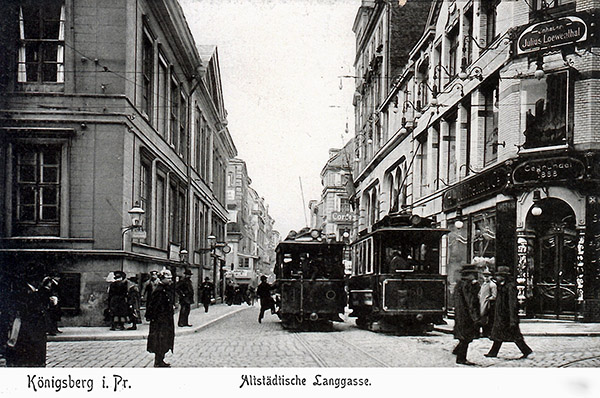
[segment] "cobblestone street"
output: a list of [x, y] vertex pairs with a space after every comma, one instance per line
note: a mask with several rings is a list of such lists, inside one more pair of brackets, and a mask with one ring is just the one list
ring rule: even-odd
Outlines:
[[[369, 332], [356, 328], [353, 317], [335, 325], [332, 331], [322, 332], [291, 332], [283, 329], [277, 317], [267, 315], [262, 324], [257, 323], [258, 310], [256, 306], [243, 309], [196, 333], [177, 337], [175, 343], [175, 353], [167, 355], [166, 359], [174, 367], [395, 367], [456, 367], [455, 358], [451, 353], [456, 342], [450, 334], [434, 332], [424, 336], [401, 336]], [[468, 359], [482, 367], [600, 367], [600, 347], [597, 337], [526, 336], [527, 342], [535, 352], [526, 360], [519, 359], [520, 353], [514, 344], [504, 344], [497, 359], [484, 357], [492, 342], [481, 338], [470, 345]], [[49, 342], [47, 367], [90, 367], [94, 368], [123, 367], [143, 368], [153, 366], [153, 354], [146, 352], [146, 340]]]

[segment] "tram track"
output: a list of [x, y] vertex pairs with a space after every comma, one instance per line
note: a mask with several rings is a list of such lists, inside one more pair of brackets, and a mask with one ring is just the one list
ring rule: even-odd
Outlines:
[[[360, 354], [381, 367], [393, 367], [361, 348], [336, 334], [334, 341], [324, 341], [321, 339], [310, 342], [299, 332], [292, 332], [297, 341], [304, 347], [313, 360], [317, 363], [318, 367], [343, 367], [343, 365], [339, 363], [335, 364], [331, 364], [319, 354], [318, 346], [323, 345], [330, 351], [336, 348], [333, 346], [338, 345], [340, 349], [346, 349], [350, 348], [350, 350]], [[356, 359], [356, 355], [352, 358], [358, 363], [362, 363], [362, 361]]]
[[599, 360], [600, 362], [600, 355], [596, 355], [589, 357], [581, 358], [567, 362], [558, 366], [558, 368], [565, 368], [570, 367], [570, 366], [581, 362], [593, 360]]

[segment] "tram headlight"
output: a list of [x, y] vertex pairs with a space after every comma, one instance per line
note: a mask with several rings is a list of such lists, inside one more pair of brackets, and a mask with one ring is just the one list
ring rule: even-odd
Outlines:
[[423, 314], [420, 314], [420, 313], [416, 315], [417, 322], [418, 321], [422, 321], [424, 318]]

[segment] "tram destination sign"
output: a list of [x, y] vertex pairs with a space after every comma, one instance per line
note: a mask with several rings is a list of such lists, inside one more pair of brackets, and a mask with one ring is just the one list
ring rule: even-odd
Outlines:
[[517, 43], [517, 54], [525, 54], [551, 48], [575, 43], [585, 41], [588, 35], [588, 29], [587, 25], [581, 18], [574, 16], [568, 16], [548, 21], [540, 22], [525, 28], [518, 38]]
[[584, 163], [577, 159], [570, 157], [554, 157], [556, 158], [529, 160], [524, 162], [514, 169], [512, 177], [515, 184], [520, 184], [535, 183], [543, 181], [570, 181], [584, 178], [585, 167]]

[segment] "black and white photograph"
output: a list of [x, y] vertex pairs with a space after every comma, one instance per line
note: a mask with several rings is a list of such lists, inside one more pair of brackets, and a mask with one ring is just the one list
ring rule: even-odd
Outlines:
[[592, 398], [600, 391], [600, 0], [0, 0], [0, 369], [0, 394], [35, 395], [189, 394], [194, 391], [251, 396], [274, 394], [361, 397], [379, 394], [468, 397], [522, 395]]

